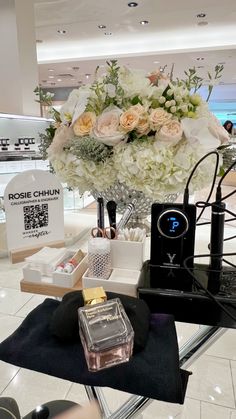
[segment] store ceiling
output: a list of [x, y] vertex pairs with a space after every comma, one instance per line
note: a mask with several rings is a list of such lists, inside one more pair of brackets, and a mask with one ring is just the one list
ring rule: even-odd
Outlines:
[[[100, 74], [104, 71], [103, 67], [108, 58], [117, 58], [119, 63], [126, 65], [131, 68], [142, 68], [149, 72], [166, 64], [168, 72], [175, 63], [174, 74], [177, 78], [183, 76], [184, 70], [194, 66], [198, 68], [199, 75], [205, 78], [208, 70], [212, 70], [216, 64], [223, 63], [225, 68], [221, 83], [228, 84], [236, 84], [236, 0], [227, 0], [220, 2], [213, 0], [183, 0], [164, 2], [160, 0], [137, 0], [137, 7], [128, 7], [129, 0], [33, 0], [35, 5], [36, 33], [40, 80], [42, 86], [56, 87], [77, 86], [92, 80], [96, 65], [100, 66]], [[144, 20], [149, 23], [141, 24]], [[105, 28], [98, 27], [104, 24]]]

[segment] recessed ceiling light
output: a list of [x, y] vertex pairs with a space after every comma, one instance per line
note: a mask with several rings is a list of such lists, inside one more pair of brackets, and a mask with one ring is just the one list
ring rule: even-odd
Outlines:
[[156, 64], [160, 63], [160, 61], [155, 61], [152, 63]]
[[73, 66], [72, 68], [69, 68], [75, 71], [77, 71], [81, 68], [77, 66]]
[[55, 77], [53, 76], [49, 76], [50, 79], [53, 79]]
[[106, 25], [101, 24], [97, 26], [99, 27], [97, 28], [101, 29], [105, 29], [106, 27]]
[[58, 77], [57, 81], [60, 82], [63, 80], [59, 78]]
[[107, 36], [111, 36], [112, 34], [112, 32], [105, 32], [104, 35]]
[[57, 30], [57, 34], [58, 33], [62, 35], [66, 34], [68, 32], [65, 30]]
[[43, 40], [39, 39], [38, 40], [37, 38], [36, 43], [43, 43]]
[[129, 2], [128, 5], [130, 7], [137, 7], [138, 5], [138, 3], [136, 2]]
[[200, 13], [195, 16], [198, 18], [202, 18], [206, 17], [206, 14], [204, 13]]
[[203, 61], [204, 59], [204, 57], [197, 57], [196, 60], [199, 61]]
[[49, 83], [53, 86], [55, 86], [57, 84], [54, 82]]
[[145, 20], [143, 20], [139, 22], [141, 25], [145, 25], [149, 24], [149, 21]]
[[208, 22], [206, 21], [201, 21], [196, 24], [199, 26], [204, 26], [208, 25]]
[[48, 69], [49, 72], [54, 72], [54, 69]]

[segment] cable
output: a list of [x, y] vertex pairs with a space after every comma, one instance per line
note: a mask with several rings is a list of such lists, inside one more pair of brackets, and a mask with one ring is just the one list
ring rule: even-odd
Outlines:
[[[205, 294], [211, 299], [232, 319], [236, 322], [236, 317], [231, 314], [229, 310], [224, 307], [219, 301], [217, 301], [213, 294], [204, 287], [194, 275], [190, 268], [186, 265], [188, 261], [196, 258], [206, 257], [210, 258], [211, 254], [199, 254], [201, 255], [196, 255], [190, 256], [185, 259], [183, 263], [183, 266], [191, 276], [192, 277], [194, 281], [200, 289], [204, 290]], [[218, 254], [214, 254], [215, 257], [234, 256], [236, 255], [235, 251], [232, 253]]]
[[226, 195], [221, 199], [222, 201], [235, 194], [236, 192], [236, 188], [235, 190]]
[[[183, 204], [184, 206], [188, 204], [189, 198], [189, 185], [194, 174], [199, 165], [208, 157], [211, 155], [215, 155], [216, 156], [216, 160], [215, 173], [217, 173], [219, 164], [219, 154], [215, 151], [211, 151], [205, 155], [196, 163], [191, 172], [188, 178], [185, 188], [184, 193]], [[215, 188], [214, 187], [215, 181], [215, 178], [212, 186], [211, 189]], [[208, 198], [209, 200], [212, 193], [212, 191], [210, 191], [209, 198]], [[214, 173], [214, 177], [216, 176]]]
[[232, 236], [231, 236], [224, 239], [224, 241], [228, 241], [233, 239], [236, 238], [236, 235]]
[[227, 264], [234, 268], [236, 268], [236, 265], [235, 265], [232, 263], [223, 258], [222, 261], [223, 261]]
[[17, 419], [17, 417], [10, 411], [6, 408], [2, 407], [0, 407], [0, 411], [1, 410], [7, 413], [12, 417], [10, 418]]

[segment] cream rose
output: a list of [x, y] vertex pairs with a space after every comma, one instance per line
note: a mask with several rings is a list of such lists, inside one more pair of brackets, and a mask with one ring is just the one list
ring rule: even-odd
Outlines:
[[115, 107], [113, 108], [109, 108], [102, 113], [97, 119], [93, 130], [91, 134], [93, 138], [109, 146], [113, 146], [117, 144], [125, 138], [124, 133], [119, 130], [120, 115], [122, 111], [119, 108]]
[[160, 130], [156, 133], [156, 139], [168, 145], [174, 146], [175, 145], [179, 142], [182, 137], [183, 131], [181, 124], [177, 121], [173, 120], [162, 126]]
[[139, 122], [139, 113], [136, 111], [130, 108], [120, 116], [120, 125], [122, 129], [126, 132], [129, 132], [135, 129], [137, 126]]
[[96, 120], [96, 116], [95, 113], [91, 112], [84, 112], [75, 122], [73, 125], [73, 130], [75, 135], [77, 136], [81, 136], [88, 135], [91, 131], [94, 125]]
[[150, 114], [149, 117], [149, 121], [151, 129], [156, 131], [157, 130], [163, 125], [167, 123], [172, 117], [172, 115], [161, 108], [156, 108], [158, 109], [152, 109]]

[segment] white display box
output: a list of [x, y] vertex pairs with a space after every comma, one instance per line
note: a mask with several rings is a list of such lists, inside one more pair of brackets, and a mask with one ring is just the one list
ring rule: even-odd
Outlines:
[[[87, 262], [87, 258], [86, 254], [82, 260], [70, 274], [61, 272], [53, 272], [51, 277], [42, 275], [42, 274], [39, 270], [30, 268], [30, 265], [28, 264], [23, 267], [23, 272], [24, 280], [27, 281], [37, 283], [45, 283], [69, 288], [74, 286], [82, 276], [88, 267]], [[71, 252], [67, 251], [66, 258], [73, 256], [75, 252]]]
[[144, 259], [144, 250], [145, 238], [142, 242], [128, 241], [115, 240], [111, 240], [111, 251], [112, 267], [117, 268], [135, 270], [141, 270]]
[[82, 278], [82, 284], [83, 288], [103, 287], [105, 291], [108, 291], [118, 293], [135, 297], [137, 296], [137, 288], [139, 284], [140, 274], [140, 270], [132, 270], [126, 269], [114, 268], [109, 278], [108, 279], [94, 278], [88, 276], [88, 268]]

